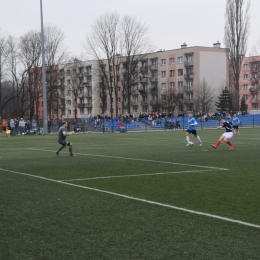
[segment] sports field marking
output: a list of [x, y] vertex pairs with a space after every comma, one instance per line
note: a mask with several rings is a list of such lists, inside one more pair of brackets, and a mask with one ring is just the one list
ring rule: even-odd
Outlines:
[[217, 215], [205, 213], [184, 208], [178, 207], [171, 205], [157, 202], [138, 198], [108, 191], [80, 185], [75, 184], [71, 183], [47, 178], [26, 173], [19, 172], [0, 168], [0, 171], [8, 172], [31, 177], [57, 183], [70, 186], [84, 189], [94, 191], [111, 195], [128, 199], [142, 202], [159, 206], [173, 209], [194, 214], [208, 217], [225, 221], [242, 225], [256, 228], [260, 229], [260, 225], [258, 225], [242, 221], [229, 218], [223, 217]]
[[192, 171], [185, 171], [173, 172], [155, 173], [142, 174], [128, 175], [111, 176], [97, 177], [77, 179], [61, 180], [62, 181], [66, 181], [64, 182], [71, 181], [76, 181], [89, 180], [102, 179], [119, 178], [136, 177], [148, 176], [161, 175], [165, 175], [175, 173], [187, 173], [200, 172], [204, 172], [213, 171], [211, 170], [196, 170]]
[[[230, 170], [226, 168], [223, 168], [215, 167], [196, 165], [188, 164], [169, 162], [161, 161], [145, 159], [134, 158], [122, 157], [115, 156], [99, 155], [90, 154], [78, 153], [74, 153], [75, 155], [79, 155], [97, 157], [112, 158], [116, 159], [120, 159], [138, 161], [142, 161], [149, 162], [166, 164], [179, 165], [191, 167], [205, 168], [209, 169], [222, 170]], [[56, 157], [55, 152], [57, 151], [51, 150], [47, 150], [32, 148], [27, 148], [27, 149], [36, 151], [53, 152]]]

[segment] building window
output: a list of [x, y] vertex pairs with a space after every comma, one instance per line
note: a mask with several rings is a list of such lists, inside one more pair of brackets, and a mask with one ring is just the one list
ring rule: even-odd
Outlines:
[[248, 68], [248, 64], [244, 64], [244, 69], [247, 70]]
[[189, 100], [193, 99], [193, 93], [190, 93], [189, 96]]
[[166, 89], [166, 83], [162, 83], [162, 89]]
[[166, 65], [166, 59], [161, 59], [161, 65]]
[[193, 86], [193, 81], [192, 80], [188, 80], [187, 83], [187, 87], [189, 87], [189, 88]]
[[175, 86], [175, 82], [170, 82], [171, 89], [172, 88], [176, 87]]
[[153, 66], [157, 65], [157, 60], [153, 60], [151, 61]]
[[166, 95], [162, 95], [162, 101], [166, 101]]
[[92, 114], [92, 109], [91, 108], [87, 108], [89, 109], [87, 110], [89, 115]]
[[119, 96], [117, 99], [117, 103], [120, 103], [121, 101]]
[[258, 80], [258, 73], [252, 73], [252, 78], [256, 80]]
[[253, 94], [252, 97], [253, 99], [258, 100], [258, 95], [257, 94]]
[[69, 85], [70, 84], [70, 80], [67, 80], [67, 84]]
[[161, 75], [162, 78], [166, 77], [166, 71], [161, 71], [161, 72], [162, 77]]
[[243, 87], [244, 90], [248, 90], [248, 85], [246, 84], [244, 84]]
[[170, 100], [174, 101], [173, 100], [175, 99], [175, 95], [174, 94], [170, 94]]
[[258, 70], [259, 68], [259, 63], [258, 62], [254, 62], [253, 64], [252, 62], [252, 67], [254, 70]]
[[84, 108], [81, 108], [80, 110], [80, 114], [84, 114]]
[[183, 87], [183, 81], [178, 81], [178, 88]]
[[183, 57], [181, 56], [182, 57], [178, 57], [178, 63], [183, 63]]
[[175, 70], [170, 70], [170, 77], [174, 77], [175, 75]]
[[148, 67], [148, 62], [147, 61], [143, 61], [142, 64], [143, 69], [144, 68]]
[[257, 109], [258, 108], [258, 104], [252, 104], [252, 109]]
[[70, 75], [70, 70], [67, 70], [67, 75]]
[[67, 100], [67, 104], [70, 105], [71, 105], [71, 100]]
[[244, 74], [243, 77], [244, 79], [248, 79], [248, 74]]
[[246, 101], [248, 99], [248, 95], [246, 94], [244, 94], [243, 97]]
[[143, 112], [148, 112], [148, 107], [143, 107]]
[[117, 92], [120, 92], [121, 88], [119, 87], [117, 87]]
[[68, 90], [67, 95], [70, 96], [71, 96], [71, 90]]
[[183, 69], [178, 69], [178, 76], [182, 76], [183, 74]]
[[138, 113], [138, 107], [134, 107], [133, 110], [134, 113]]
[[175, 60], [174, 58], [170, 58], [170, 64], [174, 64]]

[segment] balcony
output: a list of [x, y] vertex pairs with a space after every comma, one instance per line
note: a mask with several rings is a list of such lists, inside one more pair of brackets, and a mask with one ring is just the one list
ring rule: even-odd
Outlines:
[[78, 108], [87, 108], [92, 107], [92, 102], [87, 102], [89, 103], [79, 103], [77, 104]]
[[76, 73], [77, 77], [82, 78], [84, 77], [83, 73]]
[[60, 109], [65, 109], [65, 104], [63, 103], [62, 102], [59, 106]]
[[184, 74], [184, 79], [186, 80], [193, 79], [193, 75], [195, 74], [192, 73], [187, 73], [189, 74]]
[[158, 101], [156, 100], [151, 100], [150, 103], [151, 106], [157, 105], [158, 103]]
[[127, 108], [128, 106], [128, 102], [124, 102], [124, 108]]
[[194, 88], [193, 86], [185, 86], [185, 91], [188, 92], [193, 92]]
[[159, 70], [158, 69], [158, 65], [157, 64], [155, 65], [150, 65], [149, 67], [151, 71]]
[[143, 66], [139, 68], [140, 70], [140, 72], [147, 72], [148, 70], [148, 66]]
[[149, 106], [148, 101], [141, 101], [141, 106], [148, 106], [148, 104]]
[[258, 98], [252, 97], [251, 102], [253, 104], [258, 104]]
[[92, 72], [90, 71], [86, 71], [88, 72], [84, 72], [83, 75], [87, 77], [92, 75]]
[[151, 78], [150, 81], [151, 82], [158, 82], [158, 76], [155, 76]]
[[83, 82], [82, 85], [87, 87], [92, 86], [92, 82], [90, 81], [86, 81], [88, 82]]
[[193, 104], [194, 103], [194, 99], [192, 98], [184, 100], [184, 103], [187, 104]]
[[61, 99], [65, 99], [65, 94], [60, 94], [59, 97]]
[[149, 82], [148, 81], [149, 78], [147, 77], [140, 77], [140, 81], [143, 83]]
[[258, 87], [250, 87], [250, 92], [253, 93], [257, 93], [258, 91]]
[[185, 67], [189, 67], [194, 65], [193, 61], [185, 61], [184, 64]]
[[131, 101], [131, 106], [138, 106], [139, 104], [139, 102], [137, 101]]

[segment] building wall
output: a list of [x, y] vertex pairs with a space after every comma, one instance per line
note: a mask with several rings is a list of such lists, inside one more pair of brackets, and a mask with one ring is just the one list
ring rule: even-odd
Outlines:
[[[241, 68], [240, 79], [240, 100], [244, 97], [245, 97], [247, 106], [248, 106], [248, 112], [254, 114], [259, 113], [259, 78], [260, 74], [259, 70], [260, 60], [260, 56], [255, 56], [251, 57], [245, 57], [243, 60]], [[254, 64], [258, 64], [258, 67], [255, 67]]]

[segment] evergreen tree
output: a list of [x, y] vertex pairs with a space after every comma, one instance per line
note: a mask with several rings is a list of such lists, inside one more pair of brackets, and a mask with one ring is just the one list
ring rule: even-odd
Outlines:
[[247, 107], [244, 96], [241, 100], [241, 104], [240, 111], [247, 112], [248, 105]]
[[218, 111], [222, 112], [227, 111], [225, 112], [234, 110], [233, 109], [232, 102], [232, 97], [230, 91], [226, 88], [224, 89], [222, 89], [222, 93], [218, 97], [218, 101], [216, 103], [217, 111]]

